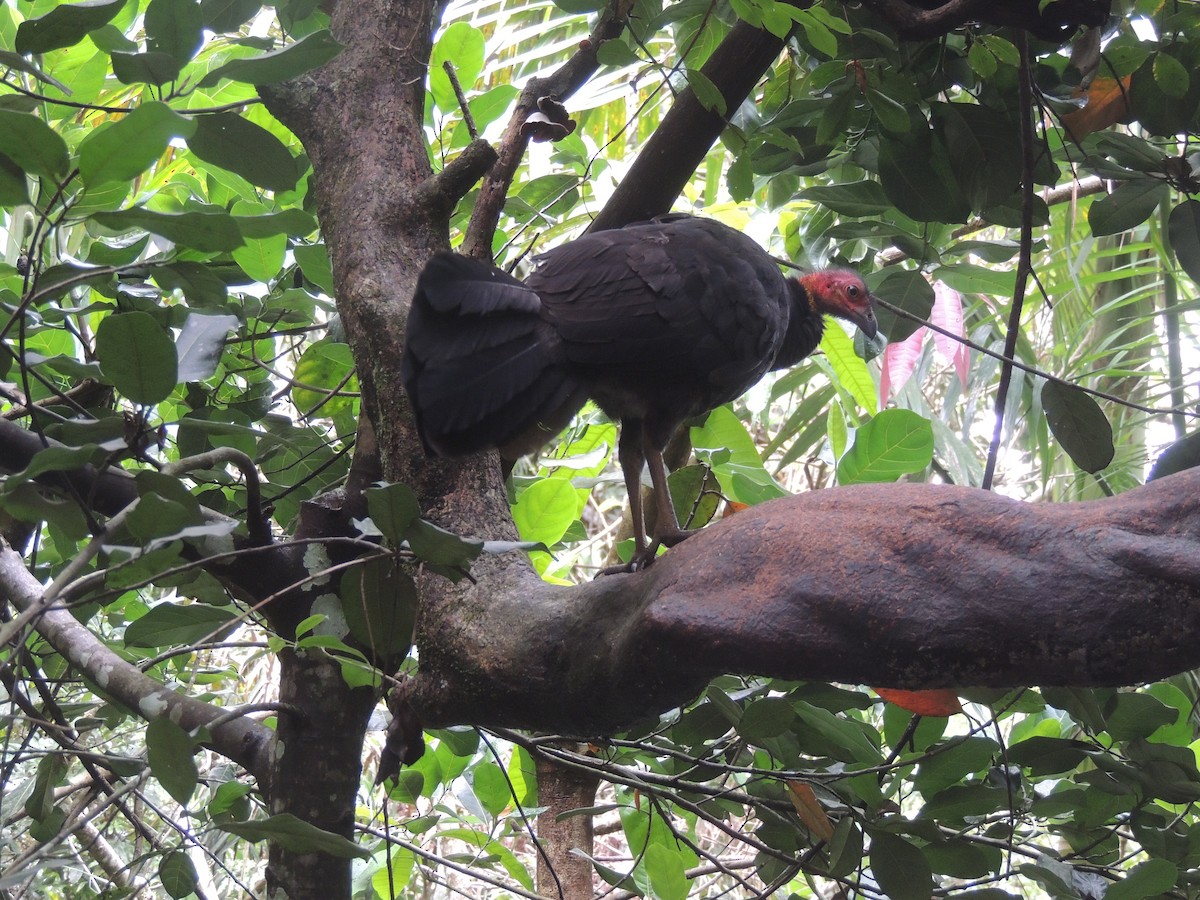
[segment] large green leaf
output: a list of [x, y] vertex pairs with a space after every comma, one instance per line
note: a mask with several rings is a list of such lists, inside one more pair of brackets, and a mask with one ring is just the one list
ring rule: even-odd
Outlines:
[[159, 864], [158, 875], [165, 891], [175, 900], [182, 900], [196, 893], [200, 887], [199, 877], [194, 864], [185, 852], [179, 851], [170, 851], [164, 855]]
[[238, 327], [238, 319], [231, 315], [217, 315], [190, 313], [175, 343], [178, 361], [177, 377], [180, 382], [197, 382], [209, 377], [216, 371], [224, 347], [227, 334]]
[[[893, 269], [873, 290], [874, 294], [891, 304], [924, 320], [929, 320], [935, 298], [934, 289], [923, 274], [916, 270]], [[912, 335], [922, 325], [900, 316], [885, 308], [877, 307], [876, 313], [879, 330], [885, 335], [890, 343], [898, 343]]]
[[194, 120], [176, 113], [164, 103], [153, 101], [143, 104], [121, 119], [90, 133], [81, 143], [79, 149], [79, 165], [81, 178], [89, 188], [116, 181], [127, 181], [142, 173], [161, 157], [172, 139], [190, 136], [196, 128]]
[[920, 849], [902, 837], [881, 831], [873, 831], [871, 838], [870, 857], [871, 869], [880, 888], [891, 900], [928, 900], [933, 890], [933, 878], [931, 869]]
[[70, 162], [66, 143], [61, 136], [37, 116], [12, 110], [0, 109], [0, 152], [23, 170], [35, 176], [58, 177], [66, 173]]
[[174, 342], [170, 336], [148, 312], [132, 312], [110, 315], [104, 319], [97, 330], [96, 341], [96, 354], [103, 373], [119, 392], [135, 403], [154, 404], [166, 399], [177, 383], [178, 359]]
[[43, 16], [21, 22], [17, 29], [15, 45], [18, 52], [24, 54], [42, 54], [61, 48], [69, 47], [79, 42], [90, 32], [101, 27], [113, 19], [125, 4], [127, 0], [95, 0], [91, 2], [57, 5]]
[[1107, 467], [1112, 461], [1115, 451], [1111, 425], [1095, 400], [1088, 394], [1076, 388], [1047, 380], [1041, 389], [1041, 400], [1051, 432], [1074, 462], [1086, 472], [1095, 473]]
[[338, 858], [369, 858], [371, 851], [340, 835], [320, 829], [287, 812], [258, 820], [217, 824], [219, 829], [243, 838], [253, 843], [265, 840], [294, 853], [320, 853]]
[[483, 36], [479, 29], [464, 21], [458, 21], [449, 25], [435, 43], [430, 62], [429, 71], [430, 89], [438, 109], [444, 113], [457, 113], [459, 109], [457, 98], [443, 64], [448, 61], [454, 68], [455, 74], [464, 91], [469, 91], [478, 79], [483, 69], [485, 44]]
[[148, 724], [145, 731], [147, 757], [151, 772], [172, 798], [182, 805], [186, 806], [195, 790], [199, 777], [193, 754], [198, 749], [195, 740], [181, 727], [167, 718], [156, 718]]
[[299, 177], [295, 160], [280, 140], [267, 130], [236, 113], [217, 113], [195, 117], [196, 129], [187, 141], [189, 150], [201, 159], [241, 175], [253, 184], [275, 191], [286, 191], [294, 187]]
[[1094, 235], [1100, 236], [1113, 234], [1133, 228], [1145, 221], [1154, 213], [1169, 194], [1169, 189], [1165, 182], [1152, 178], [1142, 178], [1120, 184], [1111, 194], [1094, 200], [1088, 210], [1088, 220]]
[[1189, 199], [1177, 205], [1170, 213], [1167, 225], [1167, 241], [1179, 264], [1195, 283], [1200, 284], [1200, 201]]
[[837, 469], [839, 484], [893, 481], [904, 475], [921, 471], [931, 463], [933, 451], [933, 432], [929, 421], [911, 410], [901, 409], [885, 409], [856, 431], [853, 444], [839, 462]]
[[233, 60], [209, 72], [200, 83], [200, 87], [209, 87], [224, 79], [253, 84], [271, 84], [292, 79], [331, 60], [341, 51], [342, 47], [326, 29], [308, 35], [299, 41], [284, 48], [257, 56]]
[[94, 213], [91, 218], [101, 225], [118, 232], [140, 229], [153, 233], [186, 247], [204, 252], [230, 251], [243, 244], [243, 236], [235, 220], [227, 212], [211, 210], [205, 212], [161, 213], [139, 208], [133, 208], [119, 211]]
[[551, 477], [536, 481], [521, 493], [512, 509], [513, 518], [522, 539], [552, 545], [561, 540], [567, 529], [579, 517], [580, 505], [579, 491], [565, 478]]
[[879, 175], [885, 194], [902, 213], [917, 221], [954, 223], [965, 220], [970, 210], [950, 166], [947, 150], [940, 137], [924, 127], [912, 134], [903, 139], [885, 138], [881, 140], [879, 155]]
[[204, 604], [186, 604], [164, 603], [153, 607], [144, 615], [130, 624], [125, 631], [124, 639], [127, 646], [154, 648], [189, 644], [206, 638], [211, 635], [224, 633], [232, 625], [238, 621], [233, 611]]
[[149, 51], [166, 54], [182, 65], [191, 60], [203, 44], [203, 17], [198, 0], [150, 0], [144, 15], [144, 23]]
[[398, 567], [396, 560], [389, 558], [375, 558], [349, 570], [341, 577], [340, 590], [343, 611], [352, 636], [380, 656], [403, 656], [410, 646], [416, 610], [417, 590], [412, 578]]
[[1160, 896], [1175, 887], [1179, 873], [1175, 864], [1165, 859], [1151, 859], [1138, 864], [1129, 871], [1122, 880], [1109, 886], [1104, 895], [1105, 900], [1140, 900], [1144, 898]]
[[807, 188], [801, 192], [800, 196], [805, 199], [813, 200], [841, 214], [856, 217], [880, 215], [890, 209], [892, 205], [878, 182], [869, 180], [863, 180], [846, 184], [816, 185]]

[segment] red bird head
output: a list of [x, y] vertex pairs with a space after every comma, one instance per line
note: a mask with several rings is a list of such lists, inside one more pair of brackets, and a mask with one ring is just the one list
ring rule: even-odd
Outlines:
[[843, 269], [827, 269], [799, 276], [796, 280], [804, 287], [814, 312], [842, 318], [854, 324], [872, 339], [877, 333], [877, 324], [872, 304], [873, 298], [862, 278], [855, 272]]

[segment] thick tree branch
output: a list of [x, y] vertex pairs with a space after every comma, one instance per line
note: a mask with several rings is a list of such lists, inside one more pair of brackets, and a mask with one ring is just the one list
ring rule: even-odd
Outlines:
[[989, 0], [946, 0], [940, 3], [935, 0], [863, 0], [863, 4], [891, 26], [902, 38], [914, 40], [941, 36], [971, 22], [1021, 28], [1045, 40], [1060, 40], [1077, 28], [1102, 25], [1109, 15], [1111, 0], [1052, 0], [1046, 4], [1041, 0], [1008, 0], [1002, 4]]
[[975, 489], [924, 485], [871, 485], [823, 490], [767, 503], [715, 524], [669, 552], [645, 572], [604, 578], [571, 590], [530, 581], [516, 590], [498, 584], [489, 605], [424, 626], [438, 637], [406, 695], [427, 726], [461, 723], [510, 726], [577, 734], [608, 732], [692, 699], [713, 676], [736, 673], [913, 688], [1047, 684], [1120, 685], [1151, 681], [1200, 664], [1200, 472], [1192, 469], [1107, 500], [1066, 504], [1023, 503]]
[[[691, 89], [687, 88], [678, 95], [674, 104], [639, 154], [634, 164], [590, 227], [592, 231], [620, 227], [632, 222], [645, 220], [667, 213], [728, 123], [726, 118], [702, 104]], [[759, 80], [783, 49], [784, 41], [769, 32], [739, 21], [699, 70], [721, 92], [727, 113], [731, 114], [744, 102]], [[792, 5], [803, 8], [811, 5], [811, 0], [793, 0]]]
[[[194, 730], [207, 726], [227, 711], [168, 689], [114, 653], [63, 607], [55, 605], [42, 611], [36, 623], [37, 630], [56, 651], [106, 693], [148, 721], [167, 716], [185, 729]], [[212, 729], [211, 747], [259, 777], [266, 771], [268, 749], [273, 731], [247, 717], [240, 717]], [[5, 544], [0, 549], [0, 593], [20, 611], [37, 607], [44, 589], [27, 569], [19, 555]]]

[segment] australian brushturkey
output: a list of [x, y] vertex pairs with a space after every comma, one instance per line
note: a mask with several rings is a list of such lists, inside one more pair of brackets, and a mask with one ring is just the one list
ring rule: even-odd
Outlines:
[[[633, 568], [651, 561], [658, 544], [671, 545], [684, 538], [672, 505], [661, 451], [680, 422], [737, 398], [769, 371], [795, 365], [818, 347], [827, 313], [851, 321], [871, 337], [877, 332], [870, 294], [862, 279], [853, 272], [832, 269], [785, 279], [774, 260], [748, 236], [715, 220], [679, 215], [588, 235], [540, 254], [524, 283], [489, 264], [445, 251], [434, 256], [420, 275], [411, 310], [401, 371], [426, 451], [448, 457], [495, 447], [511, 459], [537, 448], [560, 431], [589, 397], [621, 425], [618, 453], [629, 494], [636, 543]], [[640, 476], [647, 462], [658, 508], [653, 540], [647, 540], [641, 509]]]

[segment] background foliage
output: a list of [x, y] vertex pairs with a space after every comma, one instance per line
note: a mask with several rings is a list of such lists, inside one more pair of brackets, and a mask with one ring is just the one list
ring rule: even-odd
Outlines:
[[[1064, 48], [1029, 38], [1035, 138], [1021, 146], [1021, 38], [1007, 29], [968, 27], [938, 41], [902, 42], [866, 8], [825, 1], [803, 10], [770, 0], [637, 2], [626, 35], [601, 47], [602, 70], [569, 105], [579, 127], [559, 142], [533, 145], [506, 204], [494, 248], [503, 264], [578, 233], [600, 207], [682, 86], [721, 104], [699, 67], [738, 18], [790, 37], [787, 50], [741, 109], [676, 206], [733, 223], [801, 265], [854, 265], [882, 298], [941, 330], [880, 311], [888, 349], [830, 327], [819, 356], [696, 423], [671, 488], [696, 523], [788, 492], [902, 477], [980, 486], [992, 452], [995, 488], [1028, 500], [1084, 500], [1141, 484], [1163, 447], [1187, 436], [1195, 404], [1195, 286], [1200, 277], [1200, 190], [1193, 140], [1200, 129], [1200, 8], [1188, 2], [1117, 2], [1109, 28]], [[40, 582], [66, 579], [74, 616], [158, 681], [230, 709], [273, 700], [273, 654], [288, 644], [335, 654], [350, 684], [378, 679], [345, 633], [395, 654], [407, 647], [416, 589], [377, 554], [333, 584], [330, 602], [285, 639], [190, 560], [260, 526], [247, 466], [260, 472], [263, 506], [277, 535], [292, 534], [301, 503], [345, 478], [360, 408], [351, 357], [333, 309], [330, 268], [308, 190], [311, 169], [302, 147], [258, 102], [258, 87], [302, 75], [339, 52], [316, 1], [109, 0], [72, 6], [40, 1], [0, 9], [0, 200], [5, 248], [0, 281], [3, 414], [47, 439], [47, 448], [0, 487], [8, 535]], [[362, 789], [357, 846], [298, 821], [265, 818], [256, 785], [191, 733], [163, 718], [145, 726], [26, 627], [12, 628], [0, 659], [7, 720], [0, 752], [0, 887], [12, 896], [260, 895], [262, 839], [357, 857], [357, 897], [532, 892], [536, 854], [528, 824], [539, 808], [530, 741], [566, 765], [600, 774], [596, 819], [595, 871], [616, 896], [817, 895], [1132, 898], [1200, 895], [1197, 684], [1191, 674], [1137, 690], [974, 691], [920, 719], [865, 687], [720, 678], [692, 706], [593, 745], [463, 729], [431, 733], [428, 752], [383, 795]], [[495, 138], [523, 81], [564, 61], [585, 37], [596, 0], [479, 0], [451, 4], [434, 47], [425, 111], [430, 162], [438, 170], [465, 148], [470, 135], [443, 61], [451, 62], [477, 128]], [[556, 444], [518, 465], [510, 484], [514, 519], [545, 579], [578, 581], [621, 550], [623, 497], [612, 461], [615, 428], [590, 406]], [[455, 578], [481, 549], [423, 523], [410, 494], [395, 485], [371, 495], [377, 532]], [[38, 487], [33, 478], [86, 464], [136, 471], [139, 505], [101, 535], [83, 498]], [[1005, 342], [1016, 350], [999, 446], [991, 448]], [[1031, 287], [1017, 295], [1022, 211], [1032, 211]], [[1160, 472], [1192, 464], [1196, 444], [1184, 440], [1159, 460]], [[467, 195], [451, 223], [458, 241], [477, 195]]]

